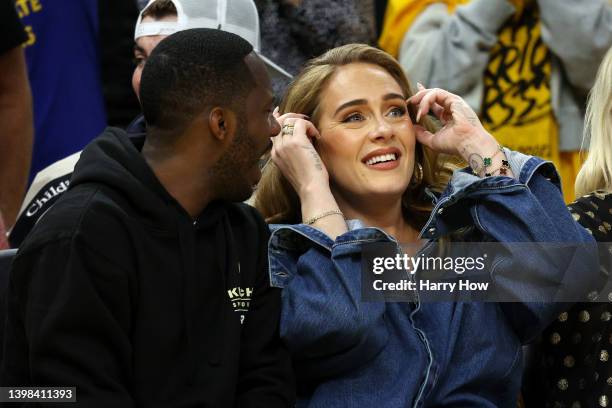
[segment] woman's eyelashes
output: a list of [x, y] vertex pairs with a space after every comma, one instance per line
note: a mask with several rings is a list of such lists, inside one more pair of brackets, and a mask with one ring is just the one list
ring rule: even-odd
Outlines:
[[361, 121], [365, 119], [363, 115], [360, 113], [351, 113], [342, 120], [343, 123], [350, 123], [357, 122]]
[[[393, 118], [403, 118], [407, 113], [407, 108], [399, 106], [395, 106], [388, 110], [386, 116]], [[347, 115], [342, 121], [344, 123], [351, 123], [360, 122], [366, 119], [366, 116], [361, 113], [357, 112], [352, 112]]]
[[397, 118], [405, 116], [407, 112], [407, 109], [403, 107], [394, 107], [389, 111], [388, 115], [392, 117], [396, 117]]

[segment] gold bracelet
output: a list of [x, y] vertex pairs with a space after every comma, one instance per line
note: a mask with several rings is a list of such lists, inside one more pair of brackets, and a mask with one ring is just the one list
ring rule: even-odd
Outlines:
[[304, 224], [311, 225], [315, 223], [318, 220], [328, 216], [336, 214], [340, 215], [344, 217], [343, 213], [339, 210], [331, 210], [312, 217], [304, 221]]

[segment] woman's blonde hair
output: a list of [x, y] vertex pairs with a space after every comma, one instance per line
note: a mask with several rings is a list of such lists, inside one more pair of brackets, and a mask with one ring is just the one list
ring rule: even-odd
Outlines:
[[[386, 52], [364, 44], [349, 44], [329, 50], [324, 54], [309, 61], [304, 69], [291, 83], [280, 105], [280, 113], [294, 112], [309, 115], [316, 127], [319, 116], [320, 97], [330, 79], [339, 67], [353, 63], [367, 63], [376, 65], [387, 71], [399, 84], [406, 98], [410, 97], [414, 93], [399, 63]], [[405, 219], [414, 227], [420, 229], [426, 221], [432, 208], [431, 200], [425, 192], [425, 188], [439, 192], [445, 187], [454, 168], [448, 156], [438, 155], [418, 142], [415, 151], [415, 162], [422, 166], [422, 179], [416, 183], [414, 173], [411, 185], [404, 194], [402, 201]], [[274, 164], [270, 163], [265, 169], [257, 190], [254, 205], [270, 223], [284, 223], [293, 224], [301, 222], [301, 211], [299, 199], [296, 192]], [[427, 116], [421, 120], [421, 125], [434, 133], [438, 127]], [[413, 106], [409, 106], [410, 117], [415, 122], [416, 111]]]
[[576, 178], [575, 186], [576, 196], [582, 196], [597, 190], [612, 191], [612, 46], [604, 58], [599, 68], [595, 83], [590, 93], [587, 105], [583, 138], [583, 146], [589, 142], [589, 150], [587, 158]]

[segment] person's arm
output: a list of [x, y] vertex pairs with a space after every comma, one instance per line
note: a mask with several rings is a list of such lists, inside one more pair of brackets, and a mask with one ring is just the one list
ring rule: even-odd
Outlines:
[[76, 387], [76, 396], [79, 406], [96, 407], [118, 407], [125, 408], [135, 406], [128, 389], [132, 380], [132, 349], [130, 339], [132, 309], [129, 296], [130, 286], [128, 273], [102, 253], [92, 248], [77, 237], [55, 240], [19, 253], [14, 262], [10, 280], [4, 349], [0, 382], [4, 386], [57, 386]]
[[[496, 143], [462, 99], [444, 90], [422, 88], [408, 101], [418, 106], [417, 119], [431, 111], [445, 125], [435, 133], [430, 133], [420, 126], [415, 126], [417, 140], [435, 151], [460, 156], [470, 165], [470, 170], [465, 169], [454, 173], [449, 190], [453, 196], [439, 202], [438, 206], [448, 203], [465, 212], [464, 218], [456, 214], [457, 219], [471, 219], [471, 225], [481, 231], [486, 241], [498, 242], [505, 254], [491, 263], [491, 277], [500, 293], [516, 302], [500, 303], [500, 307], [521, 340], [527, 341], [568, 305], [561, 303], [531, 303], [534, 299], [555, 300], [576, 300], [599, 285], [597, 258], [592, 237], [575, 222], [564, 204], [559, 185], [559, 177], [551, 163], [505, 149], [492, 156]], [[444, 225], [434, 215], [423, 229], [425, 238], [434, 238], [440, 228], [444, 230]], [[449, 211], [437, 206], [432, 213], [437, 216]], [[567, 244], [560, 251], [545, 243]], [[512, 244], [517, 242], [534, 244], [526, 249]], [[482, 165], [487, 154], [491, 166]], [[457, 202], [466, 195], [468, 199]]]
[[537, 0], [540, 11], [542, 26], [542, 38], [554, 55], [560, 59], [564, 68], [564, 72], [573, 86], [586, 94], [593, 85], [599, 65], [609, 47], [612, 46], [612, 3], [608, 0]]
[[495, 285], [498, 296], [506, 301], [498, 304], [522, 342], [529, 342], [561, 313], [578, 300], [586, 299], [587, 293], [598, 290], [601, 285], [596, 247], [591, 236], [575, 222], [565, 205], [560, 189], [558, 176], [551, 163], [542, 163], [538, 158], [531, 158], [531, 165], [521, 171], [516, 183], [493, 183], [480, 189], [478, 198], [468, 207], [474, 224], [486, 237], [500, 243], [504, 255], [492, 261], [491, 277]]
[[267, 263], [267, 245], [269, 234], [268, 228], [260, 217], [256, 216], [259, 221], [258, 225], [260, 241], [260, 256], [257, 262], [257, 269], [258, 273], [248, 313], [245, 318], [240, 351], [240, 374], [237, 389], [236, 407], [244, 408], [259, 407], [263, 408], [290, 407], [295, 403], [295, 385], [290, 355], [286, 347], [281, 341], [279, 334], [279, 325], [281, 309], [281, 289], [270, 287]]
[[294, 188], [300, 199], [302, 221], [310, 224], [322, 231], [333, 240], [347, 231], [347, 225], [329, 186], [329, 175], [312, 141], [321, 136], [313, 124], [298, 114], [288, 113], [281, 116], [275, 114], [281, 126], [293, 126], [290, 132], [284, 135], [283, 131], [277, 136], [272, 138], [271, 158]]
[[441, 3], [435, 3], [425, 8], [404, 35], [399, 54], [398, 60], [412, 81], [422, 83], [429, 88], [442, 88], [462, 96], [475, 111], [479, 113], [482, 96], [482, 78], [490, 57], [490, 50], [497, 42], [497, 32], [502, 26], [516, 11], [511, 0], [472, 0], [470, 3], [457, 7], [454, 13], [449, 13], [447, 6]]
[[33, 140], [33, 121], [30, 88], [28, 79], [23, 48], [18, 46], [0, 55], [0, 109], [0, 210], [7, 228], [10, 229], [15, 222], [26, 188], [30, 166]]

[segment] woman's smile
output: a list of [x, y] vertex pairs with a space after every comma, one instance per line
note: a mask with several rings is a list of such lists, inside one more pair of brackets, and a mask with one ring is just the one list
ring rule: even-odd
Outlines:
[[376, 170], [390, 170], [394, 169], [398, 167], [400, 163], [401, 153], [398, 148], [390, 147], [392, 148], [385, 148], [377, 149], [369, 153], [361, 160], [368, 168]]

